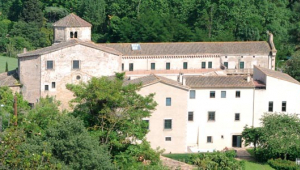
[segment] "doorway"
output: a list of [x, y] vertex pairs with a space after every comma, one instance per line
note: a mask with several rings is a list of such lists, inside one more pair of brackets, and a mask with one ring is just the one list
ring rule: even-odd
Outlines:
[[241, 135], [233, 135], [232, 138], [232, 147], [241, 147], [242, 140], [240, 139], [242, 138]]

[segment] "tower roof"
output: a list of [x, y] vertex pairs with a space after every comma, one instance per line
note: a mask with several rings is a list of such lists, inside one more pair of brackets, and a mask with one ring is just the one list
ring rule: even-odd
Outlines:
[[68, 15], [54, 23], [53, 26], [58, 27], [91, 27], [92, 25], [78, 16], [73, 13], [72, 13]]

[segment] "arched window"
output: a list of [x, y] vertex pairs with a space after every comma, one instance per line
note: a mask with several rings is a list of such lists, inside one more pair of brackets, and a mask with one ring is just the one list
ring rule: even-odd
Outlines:
[[74, 35], [74, 38], [77, 38], [77, 30]]
[[73, 38], [73, 32], [70, 32], [70, 38]]

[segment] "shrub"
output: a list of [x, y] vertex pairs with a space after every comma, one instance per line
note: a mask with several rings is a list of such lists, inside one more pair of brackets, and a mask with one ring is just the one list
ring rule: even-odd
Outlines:
[[268, 160], [268, 164], [273, 168], [277, 170], [297, 170], [297, 166], [295, 162], [294, 161], [284, 160], [283, 160], [279, 158], [280, 159], [272, 159]]

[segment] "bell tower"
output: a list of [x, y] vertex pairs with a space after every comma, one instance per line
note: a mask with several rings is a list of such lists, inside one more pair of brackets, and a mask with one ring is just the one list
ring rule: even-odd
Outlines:
[[57, 43], [69, 41], [73, 39], [77, 39], [83, 41], [91, 41], [91, 29], [92, 25], [86, 21], [79, 17], [73, 13], [72, 13], [59, 20], [53, 24], [54, 30], [54, 43]]

